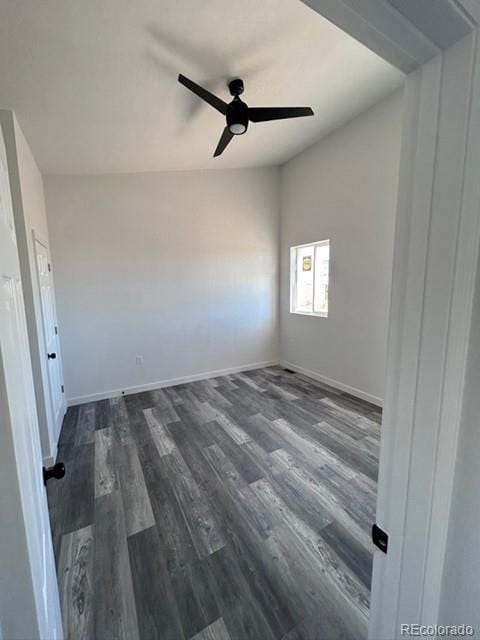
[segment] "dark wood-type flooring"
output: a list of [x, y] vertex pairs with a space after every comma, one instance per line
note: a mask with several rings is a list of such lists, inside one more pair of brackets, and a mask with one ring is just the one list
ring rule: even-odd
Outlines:
[[297, 374], [273, 367], [68, 408], [61, 435], [58, 458], [66, 463], [67, 475], [63, 480], [49, 482], [48, 493], [66, 638], [105, 640], [328, 640], [345, 639], [360, 640], [366, 637], [372, 561], [370, 527], [375, 518], [377, 471], [381, 414], [378, 408]]

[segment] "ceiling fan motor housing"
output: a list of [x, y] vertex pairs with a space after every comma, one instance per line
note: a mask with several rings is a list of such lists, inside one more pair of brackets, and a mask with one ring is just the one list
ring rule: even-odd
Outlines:
[[245, 103], [236, 96], [232, 102], [227, 106], [226, 115], [227, 126], [233, 135], [242, 135], [247, 131], [249, 120], [247, 103]]
[[228, 84], [229, 91], [232, 96], [236, 96], [241, 95], [244, 91], [244, 84], [242, 79], [240, 78], [236, 78], [231, 80]]

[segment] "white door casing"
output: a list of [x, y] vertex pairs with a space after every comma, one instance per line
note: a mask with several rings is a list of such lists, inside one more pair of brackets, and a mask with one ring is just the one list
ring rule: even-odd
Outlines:
[[[20, 128], [12, 111], [0, 109], [0, 122], [2, 127], [6, 149], [16, 235], [21, 274], [31, 360], [43, 459], [46, 467], [55, 463], [58, 439], [55, 435], [57, 428], [54, 423], [50, 394], [50, 387], [43, 328], [40, 289], [38, 285], [35, 239], [36, 234], [43, 241], [47, 235], [44, 206], [43, 191], [37, 179], [41, 179], [29, 151], [27, 142], [23, 140]], [[58, 360], [61, 369], [61, 356]], [[35, 227], [39, 224], [41, 231]]]
[[46, 494], [42, 479], [42, 459], [27, 333], [22, 287], [3, 134], [0, 129], [0, 481], [2, 488], [0, 492], [0, 521], [2, 525], [0, 543], [0, 620], [3, 638], [54, 640], [62, 637], [60, 609]]
[[371, 639], [400, 637], [400, 624], [412, 622], [429, 625], [438, 622], [445, 552], [455, 468], [456, 449], [462, 410], [462, 401], [480, 230], [478, 174], [480, 144], [479, 81], [478, 33], [474, 32], [409, 75], [407, 86], [404, 139], [402, 153], [392, 293], [387, 380], [381, 450], [377, 523], [391, 535], [388, 555], [375, 553], [370, 630]]
[[[37, 233], [33, 232], [37, 273], [37, 281], [39, 289], [42, 317], [43, 343], [47, 365], [48, 379], [46, 386], [48, 386], [51, 416], [52, 441], [56, 443], [59, 437], [64, 413], [64, 396], [62, 391], [63, 379], [61, 365], [60, 349], [51, 268], [51, 261], [47, 242], [40, 238]], [[47, 354], [55, 354], [55, 358], [49, 358]]]

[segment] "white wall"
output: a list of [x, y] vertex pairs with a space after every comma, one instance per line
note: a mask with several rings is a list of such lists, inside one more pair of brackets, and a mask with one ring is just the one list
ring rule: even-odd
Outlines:
[[[278, 169], [256, 169], [81, 177], [50, 177], [46, 179], [47, 207], [55, 272], [66, 391], [70, 401], [80, 401], [97, 394], [104, 396], [115, 392], [236, 367], [243, 367], [276, 360], [278, 353]], [[144, 356], [143, 365], [136, 365], [136, 355]]]
[[[281, 171], [281, 297], [280, 328], [282, 360], [290, 365], [312, 372], [321, 378], [375, 402], [383, 399], [391, 273], [392, 269], [394, 224], [397, 195], [402, 109], [402, 94], [397, 92], [308, 149], [285, 165]], [[331, 257], [329, 318], [310, 317], [289, 313], [290, 247], [324, 239], [331, 240]]]
[[[52, 464], [56, 456], [57, 436], [58, 430], [52, 409], [46, 360], [46, 348], [43, 330], [41, 304], [37, 278], [36, 259], [33, 235], [33, 230], [48, 243], [49, 238], [45, 202], [43, 179], [27, 141], [12, 111], [0, 109], [0, 121], [4, 132], [9, 170], [16, 230], [23, 286], [31, 357], [43, 459], [45, 464]], [[61, 362], [61, 352], [56, 355]]]

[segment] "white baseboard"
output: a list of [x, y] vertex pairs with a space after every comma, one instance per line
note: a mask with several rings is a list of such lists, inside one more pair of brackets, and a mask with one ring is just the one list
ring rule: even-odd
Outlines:
[[286, 361], [281, 361], [281, 366], [292, 370], [312, 378], [317, 381], [352, 395], [380, 407], [383, 407], [383, 399], [364, 391], [330, 378], [318, 373]]
[[99, 400], [106, 399], [143, 392], [190, 382], [207, 379], [240, 372], [278, 365], [278, 360], [267, 361], [223, 369], [204, 372], [187, 376], [161, 380], [141, 385], [128, 387], [123, 389], [115, 389], [87, 395], [72, 397], [67, 399], [67, 405], [71, 406]]

